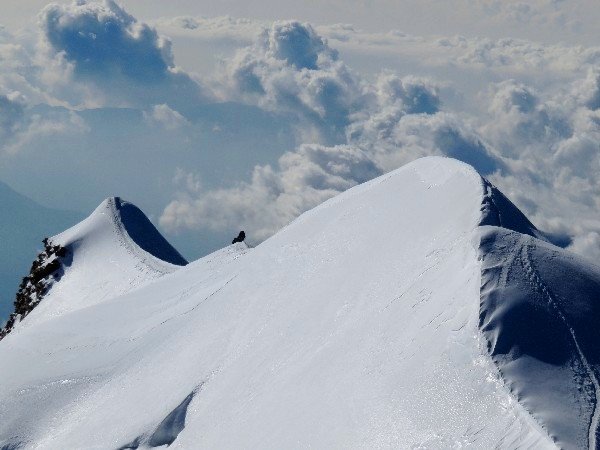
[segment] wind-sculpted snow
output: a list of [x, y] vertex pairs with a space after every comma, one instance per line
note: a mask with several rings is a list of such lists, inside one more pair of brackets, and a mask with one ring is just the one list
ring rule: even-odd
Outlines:
[[600, 448], [599, 435], [600, 408], [597, 404], [600, 393], [600, 279], [600, 268], [547, 242], [542, 233], [496, 188], [484, 179], [484, 201], [482, 205], [480, 256], [482, 260], [481, 309], [480, 327], [487, 342], [488, 350], [499, 370], [506, 385], [520, 402], [547, 431], [554, 441], [562, 448]]
[[142, 211], [134, 205], [117, 197], [112, 200], [119, 215], [120, 222], [126, 234], [140, 247], [147, 252], [159, 259], [175, 265], [184, 266], [187, 262], [156, 229]]
[[201, 384], [196, 389], [186, 396], [184, 400], [172, 411], [164, 418], [151, 435], [147, 436], [139, 436], [131, 442], [119, 448], [118, 450], [134, 450], [139, 448], [169, 446], [176, 440], [179, 434], [185, 427], [185, 421], [188, 407], [197, 392], [201, 388]]
[[215, 448], [526, 448], [547, 449], [559, 446], [585, 448], [596, 420], [597, 332], [588, 328], [597, 318], [592, 299], [597, 294], [596, 271], [537, 238], [537, 229], [504, 197], [467, 165], [447, 158], [425, 158], [331, 198], [255, 248], [238, 242], [182, 268], [160, 261], [109, 224], [115, 217], [110, 201], [100, 206], [88, 221], [54, 239], [73, 249], [74, 262], [46, 299], [0, 345], [0, 447], [118, 449], [166, 445], [182, 449]]
[[481, 210], [481, 217], [479, 225], [489, 225], [498, 227], [539, 238], [544, 239], [543, 235], [511, 201], [486, 179], [482, 179], [484, 192]]
[[482, 232], [481, 253], [483, 261], [482, 284], [481, 329], [488, 342], [488, 348], [507, 385], [519, 401], [544, 427], [561, 448], [598, 448], [598, 407], [600, 364], [600, 268], [568, 252], [533, 237], [494, 227], [485, 227]]

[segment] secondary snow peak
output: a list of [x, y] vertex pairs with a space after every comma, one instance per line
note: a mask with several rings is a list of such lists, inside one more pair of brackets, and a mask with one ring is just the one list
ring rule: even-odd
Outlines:
[[[16, 328], [32, 326], [36, 323], [101, 302], [117, 297], [144, 284], [176, 270], [188, 263], [164, 238], [139, 208], [132, 204], [117, 197], [106, 198], [85, 220], [51, 238], [49, 242], [61, 249], [66, 257], [53, 259], [52, 264], [58, 265], [50, 274], [60, 271], [60, 280], [56, 276], [45, 284], [43, 292], [38, 289], [34, 301], [30, 302], [35, 308], [28, 311], [27, 319]], [[17, 320], [25, 318], [22, 313]]]
[[98, 241], [99, 238], [111, 233], [115, 235], [122, 244], [131, 247], [137, 247], [157, 259], [175, 265], [184, 266], [187, 262], [158, 231], [143, 212], [135, 205], [118, 197], [108, 197], [85, 220], [66, 231], [54, 237], [53, 240], [69, 245], [79, 246], [83, 241]]

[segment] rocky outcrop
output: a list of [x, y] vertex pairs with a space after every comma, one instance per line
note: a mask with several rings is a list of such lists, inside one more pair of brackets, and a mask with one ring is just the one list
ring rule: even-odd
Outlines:
[[4, 328], [0, 329], [0, 340], [10, 333], [16, 324], [28, 315], [40, 302], [51, 287], [54, 281], [60, 279], [63, 272], [62, 268], [64, 259], [67, 257], [68, 252], [66, 248], [59, 245], [55, 245], [47, 238], [43, 239], [44, 249], [33, 262], [29, 274], [23, 278], [18, 289], [14, 303], [14, 310], [9, 317], [7, 322]]

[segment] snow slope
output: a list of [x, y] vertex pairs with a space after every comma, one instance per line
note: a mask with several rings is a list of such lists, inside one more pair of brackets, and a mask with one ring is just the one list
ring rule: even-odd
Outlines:
[[[424, 158], [333, 198], [309, 212], [254, 249], [236, 243], [179, 269], [120, 239], [115, 227], [94, 226], [96, 215], [55, 239], [73, 247], [73, 264], [40, 305], [0, 343], [0, 447], [110, 449], [141, 448], [328, 448], [557, 448], [585, 448], [596, 427], [596, 332], [594, 328], [600, 270], [535, 237], [540, 232], [505, 198], [469, 166], [447, 158]], [[560, 358], [542, 357], [553, 352], [555, 321], [562, 345]], [[525, 322], [519, 320], [519, 301], [528, 312]], [[82, 234], [85, 245], [75, 245]]]
[[577, 256], [532, 237], [500, 228], [486, 228], [482, 230], [481, 252], [483, 260], [481, 326], [484, 335], [489, 342], [489, 351], [515, 396], [547, 430], [561, 448], [599, 448], [598, 425], [600, 410], [598, 405], [600, 366], [600, 268], [593, 265]]
[[80, 223], [51, 239], [54, 244], [58, 244], [66, 248], [68, 252], [63, 269], [64, 273], [59, 282], [54, 284], [43, 300], [20, 326], [24, 328], [69, 312], [75, 311], [124, 294], [133, 289], [174, 271], [187, 262], [160, 234], [143, 213], [135, 206], [114, 196], [103, 201], [90, 216]]

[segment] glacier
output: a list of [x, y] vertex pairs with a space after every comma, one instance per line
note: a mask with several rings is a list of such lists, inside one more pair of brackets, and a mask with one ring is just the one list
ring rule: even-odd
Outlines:
[[501, 193], [470, 166], [449, 158], [427, 157], [351, 189], [309, 211], [254, 249], [235, 243], [189, 264], [169, 245], [136, 207], [118, 198], [107, 199], [86, 220], [50, 240], [68, 249], [61, 275], [35, 309], [0, 342], [0, 449], [5, 449], [284, 448], [406, 448], [423, 449], [476, 448], [597, 448], [598, 418], [600, 267], [550, 244], [528, 219]]

